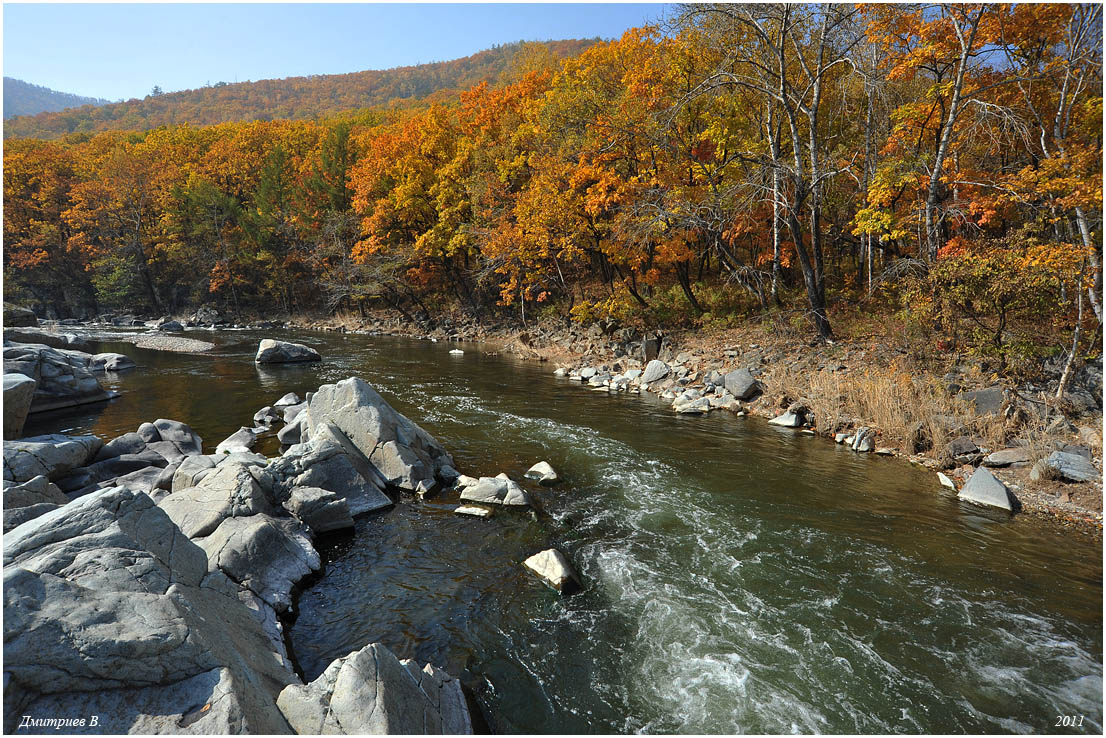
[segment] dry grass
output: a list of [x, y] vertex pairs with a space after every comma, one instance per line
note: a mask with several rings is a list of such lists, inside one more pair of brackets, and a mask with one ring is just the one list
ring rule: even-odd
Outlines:
[[774, 382], [784, 393], [798, 398], [813, 411], [818, 432], [829, 434], [862, 426], [878, 428], [881, 445], [893, 445], [909, 454], [943, 449], [951, 438], [966, 434], [982, 440], [993, 448], [1002, 446], [1007, 432], [1006, 424], [1002, 418], [979, 418], [963, 400], [950, 396], [937, 378], [927, 375], [917, 375], [894, 366], [866, 370], [862, 373], [784, 370], [775, 374]]

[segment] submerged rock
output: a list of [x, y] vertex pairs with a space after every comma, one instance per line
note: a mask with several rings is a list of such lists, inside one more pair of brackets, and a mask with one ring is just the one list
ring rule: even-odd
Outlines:
[[454, 509], [454, 513], [461, 515], [482, 518], [487, 518], [492, 517], [493, 511], [487, 508], [474, 505], [461, 505]]

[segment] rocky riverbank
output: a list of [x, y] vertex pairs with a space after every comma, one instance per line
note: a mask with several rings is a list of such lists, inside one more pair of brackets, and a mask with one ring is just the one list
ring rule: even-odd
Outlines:
[[[826, 345], [758, 324], [725, 331], [682, 331], [667, 335], [551, 321], [533, 324], [522, 332], [508, 324], [483, 324], [462, 320], [418, 325], [394, 314], [292, 321], [294, 327], [412, 337], [436, 341], [477, 341], [502, 352], [552, 364], [563, 378], [574, 377], [590, 390], [653, 392], [672, 402], [674, 413], [734, 412], [762, 418], [848, 445], [859, 453], [898, 456], [935, 471], [935, 481], [961, 491], [978, 468], [985, 468], [1006, 487], [1010, 509], [1053, 521], [1073, 531], [1102, 535], [1102, 360], [1088, 361], [1075, 373], [1063, 398], [1052, 398], [1048, 381], [1009, 383], [988, 374], [978, 361], [963, 360], [940, 366], [921, 366], [907, 361], [906, 350], [867, 338], [845, 339]], [[755, 382], [756, 392], [740, 399], [726, 380], [740, 370]], [[664, 364], [663, 375], [643, 381], [650, 359]]]
[[449, 453], [410, 420], [397, 413], [364, 382], [352, 378], [313, 392], [302, 410], [306, 439], [272, 460], [247, 452], [203, 456], [201, 439], [184, 423], [161, 419], [106, 443], [94, 437], [41, 437], [4, 442], [5, 521], [21, 511], [19, 524], [4, 535], [5, 732], [38, 732], [61, 725], [64, 732], [143, 733], [471, 733], [469, 713], [458, 682], [436, 667], [399, 659], [377, 643], [337, 660], [314, 683], [302, 684], [284, 647], [282, 616], [290, 610], [294, 586], [321, 566], [311, 540], [316, 534], [352, 524], [353, 517], [392, 505], [391, 495], [436, 489], [457, 479]]

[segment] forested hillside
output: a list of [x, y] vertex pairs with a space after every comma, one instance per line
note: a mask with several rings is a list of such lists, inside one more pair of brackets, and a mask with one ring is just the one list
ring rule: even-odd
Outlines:
[[233, 83], [219, 82], [201, 89], [150, 95], [143, 99], [5, 120], [5, 137], [54, 139], [73, 133], [89, 133], [112, 130], [143, 130], [174, 124], [201, 126], [237, 121], [289, 119], [298, 120], [329, 116], [354, 110], [433, 101], [446, 98], [483, 81], [495, 82], [517, 64], [525, 64], [530, 57], [548, 55], [557, 60], [575, 55], [593, 43], [595, 39], [506, 44], [461, 59], [385, 70]]
[[107, 100], [61, 92], [9, 77], [3, 77], [3, 115], [5, 119], [15, 116], [33, 115], [43, 112], [52, 112], [85, 105], [96, 106], [106, 104]]
[[[669, 30], [636, 29], [569, 59], [534, 55], [499, 84], [478, 84], [453, 102], [416, 106], [384, 115], [163, 127], [147, 132], [107, 132], [62, 142], [8, 141], [5, 147], [5, 292], [67, 315], [118, 306], [163, 313], [210, 301], [230, 310], [295, 311], [389, 306], [418, 317], [460, 307], [473, 316], [511, 315], [521, 323], [541, 313], [626, 325], [724, 325], [770, 311], [826, 340], [834, 337], [833, 312], [846, 306], [901, 323], [920, 343], [987, 354], [1002, 372], [1048, 352], [1095, 351], [1101, 326], [1102, 190], [1101, 10], [1099, 5], [866, 6], [691, 5]], [[307, 117], [292, 103], [281, 115]]]

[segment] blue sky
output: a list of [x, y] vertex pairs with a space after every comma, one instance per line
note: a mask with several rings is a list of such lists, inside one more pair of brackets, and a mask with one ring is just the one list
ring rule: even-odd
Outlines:
[[459, 58], [497, 44], [526, 40], [619, 36], [626, 29], [657, 19], [664, 12], [664, 4], [109, 4], [3, 4], [4, 75], [66, 92], [114, 100], [146, 96], [155, 84], [167, 92], [216, 83], [378, 69]]

